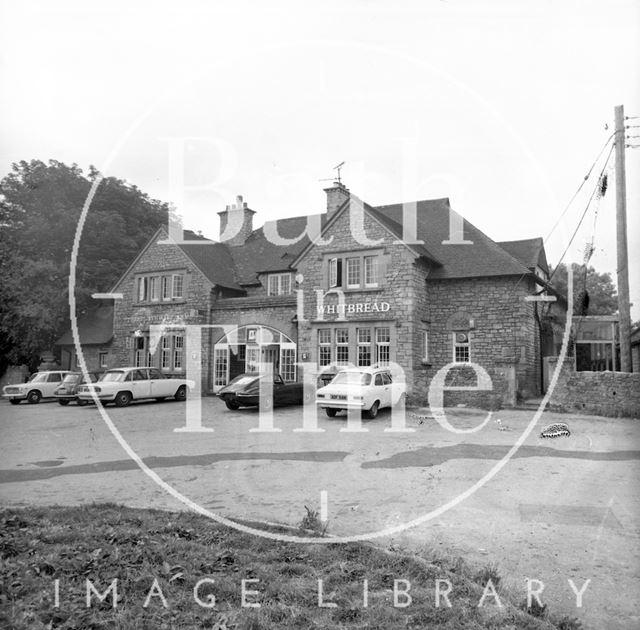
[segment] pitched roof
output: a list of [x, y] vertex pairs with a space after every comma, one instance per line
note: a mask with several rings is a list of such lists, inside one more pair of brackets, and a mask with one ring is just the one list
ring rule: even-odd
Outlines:
[[500, 242], [497, 244], [530, 269], [535, 269], [536, 266], [540, 266], [544, 271], [548, 272], [548, 267], [542, 238], [537, 238]]
[[[81, 345], [104, 345], [110, 342], [113, 336], [113, 306], [108, 304], [101, 304], [98, 308], [92, 309], [86, 314], [77, 318], [79, 337]], [[54, 345], [73, 345], [74, 343], [71, 328], [57, 340]]]
[[[463, 218], [464, 239], [473, 242], [469, 244], [446, 244], [442, 242], [449, 239], [449, 224], [451, 208], [448, 198], [416, 201], [416, 226], [417, 238], [424, 241], [423, 247], [439, 264], [431, 272], [429, 277], [433, 279], [446, 279], [510, 275], [519, 275], [530, 272], [523, 264], [472, 224]], [[379, 206], [375, 210], [400, 225], [402, 224], [403, 204]]]
[[197, 239], [203, 241], [207, 241], [206, 244], [202, 243], [178, 243], [178, 246], [185, 254], [200, 270], [212, 284], [234, 289], [241, 290], [241, 288], [236, 281], [234, 270], [234, 261], [229, 248], [226, 244], [210, 241], [207, 239]]

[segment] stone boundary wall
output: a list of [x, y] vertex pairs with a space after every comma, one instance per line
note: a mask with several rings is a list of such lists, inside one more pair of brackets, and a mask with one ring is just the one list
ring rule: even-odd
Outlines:
[[629, 417], [640, 418], [640, 373], [604, 372], [576, 372], [571, 362], [565, 362], [560, 374], [558, 382], [552, 394], [549, 406], [551, 410], [614, 417]]

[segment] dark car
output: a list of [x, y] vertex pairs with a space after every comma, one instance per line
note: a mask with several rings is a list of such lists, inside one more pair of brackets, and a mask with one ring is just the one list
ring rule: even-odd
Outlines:
[[[53, 392], [60, 405], [66, 405], [75, 400], [80, 407], [86, 405], [88, 401], [78, 399], [78, 388], [87, 382], [84, 377], [83, 373], [79, 372], [73, 372], [65, 377], [59, 387]], [[94, 383], [98, 381], [104, 372], [98, 371], [93, 371], [88, 373], [90, 380], [89, 382]]]
[[[251, 373], [241, 375], [235, 378], [226, 386], [218, 392], [218, 396], [224, 401], [228, 409], [235, 410], [243, 406], [258, 406], [260, 395], [260, 382], [265, 376]], [[268, 401], [269, 406], [303, 404], [303, 383], [285, 383], [279, 374], [274, 374], [272, 394]]]

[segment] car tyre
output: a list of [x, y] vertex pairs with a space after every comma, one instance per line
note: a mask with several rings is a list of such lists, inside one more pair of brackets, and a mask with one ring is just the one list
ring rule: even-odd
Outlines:
[[230, 399], [225, 399], [225, 404], [228, 409], [233, 411], [238, 410], [240, 406], [238, 402], [236, 400]]
[[326, 415], [331, 418], [336, 416], [338, 410], [334, 408], [325, 408]]
[[59, 399], [58, 401], [59, 405], [64, 406], [65, 406], [69, 404], [69, 400], [63, 399]]
[[89, 403], [88, 402], [87, 400], [82, 400], [78, 399], [77, 401], [77, 405], [80, 406], [85, 406]]
[[369, 419], [373, 419], [377, 416], [379, 408], [379, 401], [376, 400], [371, 407], [367, 412], [367, 416]]
[[40, 401], [42, 397], [41, 392], [37, 390], [33, 390], [28, 393], [27, 398], [27, 402], [30, 404], [38, 404]]
[[13, 405], [17, 405], [20, 404], [21, 400], [19, 399], [10, 399], [10, 403]]
[[174, 397], [176, 401], [185, 401], [187, 398], [187, 389], [185, 385], [183, 385], [178, 388]]
[[116, 406], [121, 407], [125, 407], [129, 405], [132, 399], [131, 393], [127, 391], [122, 391], [117, 394], [115, 398], [115, 402]]

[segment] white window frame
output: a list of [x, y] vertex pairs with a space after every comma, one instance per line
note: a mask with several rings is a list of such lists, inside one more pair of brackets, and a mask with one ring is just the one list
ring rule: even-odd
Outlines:
[[[331, 365], [332, 361], [332, 328], [320, 328], [318, 331], [318, 366], [321, 367]], [[323, 351], [328, 351], [328, 361], [324, 362], [322, 357]], [[326, 340], [325, 333], [328, 333], [328, 341]]]
[[[373, 359], [372, 344], [373, 338], [372, 331], [371, 327], [356, 328], [356, 338], [357, 354], [356, 358], [358, 367], [367, 367], [373, 365]], [[360, 348], [367, 348], [368, 350], [369, 362], [365, 364], [361, 363]], [[361, 341], [360, 336], [361, 331], [368, 331], [368, 341]]]
[[269, 274], [267, 280], [267, 292], [268, 296], [277, 296], [290, 295], [292, 291], [291, 273], [288, 272], [281, 273]]
[[108, 366], [108, 354], [110, 354], [106, 351], [100, 351], [98, 354], [98, 363], [100, 368], [107, 368]]
[[332, 288], [339, 286], [338, 281], [339, 280], [338, 275], [338, 258], [334, 257], [329, 259], [328, 263], [329, 267], [329, 287]]
[[184, 298], [184, 274], [172, 274], [172, 299], [180, 299]]
[[172, 285], [171, 280], [172, 280], [171, 276], [162, 276], [161, 281], [161, 295], [162, 301], [167, 301], [171, 300], [172, 292]]
[[[363, 257], [363, 280], [365, 288], [374, 288], [379, 286], [379, 255], [367, 255]], [[375, 279], [374, 281], [368, 281], [367, 275], [368, 277], [367, 262], [369, 261], [373, 262], [370, 271], [373, 270]]]
[[426, 330], [423, 333], [423, 362], [430, 362], [430, 349], [429, 347], [430, 337], [429, 335], [430, 331]]
[[175, 371], [184, 371], [184, 346], [185, 338], [182, 333], [176, 333], [173, 338], [173, 344], [174, 348], [172, 366]]
[[[388, 366], [391, 356], [391, 328], [387, 326], [375, 328], [375, 354], [376, 364], [381, 365]], [[384, 341], [379, 341], [379, 332], [385, 330], [389, 333], [387, 334], [388, 340]], [[387, 357], [384, 362], [380, 360], [380, 348], [386, 348]]]
[[137, 279], [137, 302], [144, 302], [148, 301], [148, 278], [145, 276], [139, 276]]
[[[348, 365], [350, 352], [349, 351], [349, 343], [350, 339], [349, 328], [334, 328], [335, 345], [336, 349], [335, 354], [335, 360], [337, 365]], [[338, 331], [346, 331], [347, 336], [346, 338], [346, 342], [344, 341], [339, 342]], [[346, 349], [346, 359], [339, 357], [343, 350]]]
[[160, 276], [153, 276], [149, 278], [149, 295], [150, 301], [155, 302], [160, 300]]
[[[471, 362], [471, 335], [470, 331], [454, 331], [452, 334], [452, 359], [453, 363], [465, 364]], [[456, 352], [457, 348], [467, 348], [467, 360], [458, 360], [456, 357]], [[458, 342], [456, 337], [460, 334], [463, 334], [467, 336], [467, 342]]]
[[[346, 269], [345, 273], [346, 279], [346, 287], [350, 289], [359, 288], [362, 282], [361, 270], [362, 264], [362, 257], [356, 257], [345, 257], [345, 263]], [[356, 281], [353, 283], [351, 276], [355, 266], [355, 271]]]

